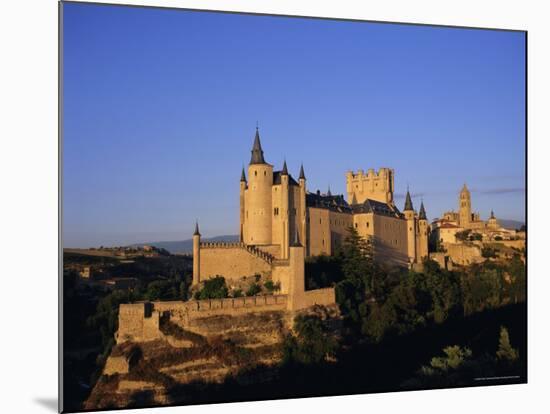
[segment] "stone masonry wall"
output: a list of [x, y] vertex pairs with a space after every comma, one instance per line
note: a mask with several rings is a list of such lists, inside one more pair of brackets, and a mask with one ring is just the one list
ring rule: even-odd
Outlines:
[[246, 276], [252, 276], [258, 274], [265, 276], [271, 274], [271, 265], [268, 257], [264, 258], [247, 250], [246, 248], [239, 245], [225, 244], [218, 244], [216, 245], [201, 245], [200, 254], [200, 280], [206, 280], [217, 275], [223, 276], [227, 279], [237, 279]]
[[262, 296], [191, 301], [142, 302], [134, 304], [121, 304], [119, 310], [119, 327], [116, 336], [117, 343], [122, 343], [127, 341], [142, 342], [158, 339], [163, 336], [160, 330], [160, 316], [167, 316], [173, 321], [181, 326], [185, 326], [199, 318], [221, 315], [236, 316], [256, 312], [287, 311], [287, 295], [271, 295], [269, 296]]

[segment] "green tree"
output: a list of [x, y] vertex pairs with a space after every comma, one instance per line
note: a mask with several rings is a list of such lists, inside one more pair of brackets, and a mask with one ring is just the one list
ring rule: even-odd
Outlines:
[[472, 230], [467, 229], [456, 233], [455, 236], [456, 239], [460, 241], [466, 241], [469, 239], [469, 235], [471, 231]]
[[501, 361], [512, 362], [518, 360], [518, 351], [512, 347], [510, 343], [509, 334], [507, 328], [501, 325], [500, 332], [499, 341], [499, 345], [498, 349], [496, 353], [497, 359]]
[[222, 276], [216, 276], [205, 281], [202, 289], [196, 292], [195, 298], [200, 300], [205, 299], [224, 298], [228, 297], [228, 288], [226, 284], [225, 278]]
[[343, 316], [349, 327], [353, 330], [355, 334], [359, 334], [365, 318], [368, 316], [368, 305], [367, 301], [372, 299], [372, 290], [374, 283], [374, 267], [372, 245], [372, 241], [362, 238], [354, 227], [349, 227], [349, 232], [338, 252], [338, 256], [341, 262], [344, 279], [336, 284], [336, 299]]
[[258, 283], [254, 283], [250, 285], [246, 292], [246, 296], [254, 296], [258, 295], [261, 291], [261, 288], [259, 284]]
[[295, 319], [294, 326], [295, 335], [287, 336], [283, 345], [283, 361], [286, 363], [298, 362], [304, 364], [316, 364], [321, 362], [334, 355], [337, 348], [337, 341], [330, 333], [326, 325], [318, 315], [300, 315]]

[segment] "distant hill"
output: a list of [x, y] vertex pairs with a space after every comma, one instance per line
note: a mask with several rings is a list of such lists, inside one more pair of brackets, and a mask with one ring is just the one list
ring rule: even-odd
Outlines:
[[[191, 238], [186, 240], [178, 241], [169, 241], [147, 242], [129, 245], [129, 247], [141, 247], [147, 245], [165, 249], [173, 254], [192, 254], [193, 242]], [[240, 238], [236, 235], [223, 235], [210, 238], [201, 238], [201, 242], [237, 242]], [[512, 220], [499, 219], [499, 222], [502, 227], [510, 229], [518, 229], [525, 223], [520, 221]]]
[[[128, 247], [141, 247], [145, 245], [153, 246], [165, 249], [173, 254], [188, 254], [192, 253], [193, 243], [193, 239], [189, 239], [181, 241], [169, 241], [149, 242], [133, 244]], [[210, 238], [201, 238], [201, 242], [237, 242], [240, 238], [236, 235], [223, 235]]]
[[505, 228], [510, 229], [519, 229], [522, 225], [526, 224], [525, 223], [521, 221], [511, 220], [502, 219], [498, 219], [500, 225]]

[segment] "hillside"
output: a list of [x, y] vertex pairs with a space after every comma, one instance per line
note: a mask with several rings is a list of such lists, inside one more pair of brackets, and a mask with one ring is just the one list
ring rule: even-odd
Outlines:
[[[178, 241], [167, 241], [147, 242], [143, 243], [133, 244], [127, 247], [141, 247], [147, 245], [165, 249], [172, 254], [191, 254], [192, 252], [193, 242], [191, 238], [186, 240]], [[237, 235], [223, 235], [210, 238], [202, 238], [201, 241], [204, 242], [237, 242], [239, 239]]]
[[502, 227], [509, 229], [519, 229], [522, 225], [526, 224], [524, 222], [520, 221], [503, 219], [499, 219], [499, 222]]

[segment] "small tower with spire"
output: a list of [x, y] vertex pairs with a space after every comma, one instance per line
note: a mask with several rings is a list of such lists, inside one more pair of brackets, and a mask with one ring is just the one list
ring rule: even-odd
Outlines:
[[491, 230], [498, 230], [499, 226], [498, 220], [496, 218], [493, 210], [491, 210], [491, 214], [489, 219], [487, 223], [487, 227]]
[[195, 226], [195, 230], [192, 237], [193, 241], [193, 280], [192, 284], [197, 286], [200, 282], [200, 245], [201, 235], [199, 229], [198, 221], [196, 221]]
[[245, 211], [245, 192], [247, 188], [247, 182], [245, 173], [244, 166], [243, 166], [241, 174], [240, 183], [240, 218], [239, 237], [239, 241], [242, 243], [244, 240], [244, 236], [243, 231], [244, 233]]
[[418, 232], [417, 229], [417, 221], [416, 219], [412, 201], [408, 186], [407, 190], [403, 212], [404, 215], [407, 222], [407, 247], [408, 253], [409, 263], [413, 264], [416, 260], [416, 246], [417, 242], [416, 237]]
[[295, 219], [290, 215], [290, 199], [289, 195], [290, 191], [289, 184], [289, 175], [286, 160], [284, 160], [283, 167], [280, 173], [281, 185], [281, 189], [280, 198], [281, 202], [280, 213], [281, 239], [281, 258], [288, 259], [289, 255], [289, 249], [291, 245], [291, 238], [294, 236], [291, 232], [291, 220]]
[[[306, 179], [304, 171], [303, 162], [300, 167], [299, 176], [300, 198], [300, 208], [299, 215], [300, 213], [299, 221], [301, 240], [302, 245], [308, 250], [308, 244], [306, 239], [307, 231], [306, 225], [307, 221], [306, 193]], [[309, 255], [309, 251], [306, 251], [305, 255]]]
[[429, 256], [428, 249], [428, 245], [429, 229], [426, 211], [422, 200], [418, 216], [418, 238], [417, 236], [418, 244], [417, 249], [418, 257], [418, 261], [420, 262]]

